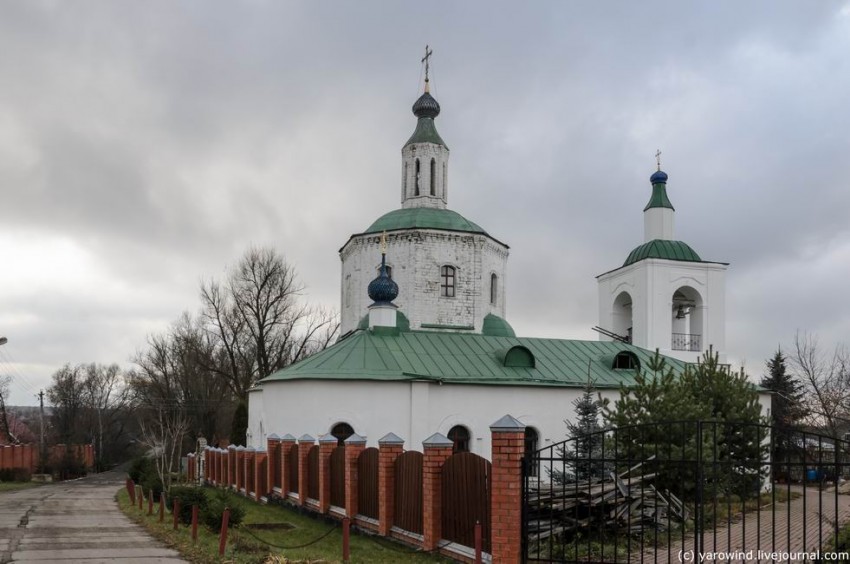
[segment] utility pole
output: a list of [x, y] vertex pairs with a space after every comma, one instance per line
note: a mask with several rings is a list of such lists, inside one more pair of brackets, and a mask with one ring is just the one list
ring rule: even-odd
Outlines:
[[40, 405], [40, 416], [39, 420], [40, 426], [40, 447], [39, 451], [40, 473], [44, 473], [45, 454], [44, 433], [44, 405], [43, 401], [44, 395], [44, 391], [40, 390], [38, 394]]

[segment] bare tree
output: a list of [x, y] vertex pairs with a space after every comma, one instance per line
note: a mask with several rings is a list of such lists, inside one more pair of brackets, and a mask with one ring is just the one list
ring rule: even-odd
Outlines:
[[235, 268], [231, 270], [225, 285], [212, 281], [202, 283], [203, 314], [209, 324], [209, 332], [214, 335], [224, 361], [219, 368], [221, 375], [227, 379], [236, 397], [244, 401], [247, 392], [258, 380], [307, 356], [328, 346], [337, 336], [339, 324], [335, 313], [311, 307], [303, 301], [303, 285], [299, 282], [294, 268], [273, 248], [252, 248], [247, 250]]
[[52, 419], [54, 428], [58, 431], [58, 439], [66, 444], [82, 443], [87, 441], [86, 431], [89, 427], [87, 420], [89, 414], [87, 410], [84, 365], [73, 366], [67, 364], [53, 374], [53, 383], [47, 390], [47, 395], [50, 402], [54, 407]]
[[117, 424], [119, 427], [117, 435], [123, 434], [124, 425], [122, 420], [127, 414], [127, 400], [130, 390], [124, 385], [123, 374], [117, 364], [105, 365], [91, 363], [85, 367], [85, 374], [84, 389], [86, 404], [94, 413], [96, 443], [96, 452], [98, 459], [102, 462], [108, 458], [104, 445], [104, 432]]
[[816, 336], [798, 332], [795, 337], [793, 356], [790, 360], [797, 377], [803, 385], [805, 390], [804, 399], [810, 413], [809, 423], [815, 426], [825, 428], [830, 436], [838, 437], [841, 429], [846, 427], [850, 419], [850, 355], [846, 346], [837, 345], [830, 355], [820, 348]]
[[14, 432], [10, 427], [9, 421], [6, 409], [6, 402], [9, 392], [9, 385], [11, 381], [11, 376], [7, 375], [0, 375], [0, 440], [6, 440], [12, 444], [16, 444], [17, 442]]
[[142, 442], [153, 455], [156, 470], [164, 491], [170, 490], [172, 473], [176, 471], [182, 451], [184, 438], [188, 427], [188, 422], [181, 409], [169, 407], [147, 408], [145, 417], [141, 418], [140, 422]]

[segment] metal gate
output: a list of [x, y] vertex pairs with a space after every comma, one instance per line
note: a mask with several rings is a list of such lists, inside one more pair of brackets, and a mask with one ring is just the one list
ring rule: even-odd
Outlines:
[[708, 421], [677, 421], [618, 428], [581, 436], [541, 449], [525, 457], [523, 468], [523, 556], [525, 562], [587, 563], [720, 561], [727, 562], [763, 562], [829, 559], [828, 552], [846, 552], [850, 531], [850, 483], [842, 483], [850, 477], [850, 443], [814, 433], [747, 423]]

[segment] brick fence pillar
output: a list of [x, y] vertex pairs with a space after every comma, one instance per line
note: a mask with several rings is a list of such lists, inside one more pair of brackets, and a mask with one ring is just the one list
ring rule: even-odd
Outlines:
[[259, 502], [261, 498], [266, 497], [270, 491], [269, 485], [268, 458], [268, 451], [257, 449], [254, 455], [254, 499]]
[[506, 415], [490, 426], [492, 451], [491, 460], [492, 464], [491, 479], [491, 551], [493, 562], [508, 564], [519, 564], [521, 560], [522, 498], [522, 476], [521, 467], [524, 450], [524, 439], [525, 425], [510, 415]]
[[327, 513], [330, 505], [330, 484], [331, 480], [330, 471], [330, 457], [334, 450], [338, 445], [338, 439], [329, 433], [319, 438], [319, 509], [320, 513]]
[[267, 437], [267, 460], [266, 493], [270, 494], [275, 489], [275, 471], [281, 461], [280, 454], [280, 440], [279, 436], [273, 433]]
[[245, 486], [245, 474], [244, 469], [245, 451], [245, 447], [240, 445], [236, 447], [235, 451], [236, 457], [236, 467], [235, 471], [236, 481], [236, 488], [237, 492], [242, 490]]
[[355, 433], [345, 440], [345, 503], [346, 515], [353, 519], [358, 513], [358, 461], [360, 455], [366, 447], [366, 438]]
[[424, 452], [423, 466], [423, 550], [435, 550], [442, 536], [442, 467], [445, 461], [452, 455], [453, 441], [438, 432], [423, 441]]
[[299, 446], [298, 450], [299, 486], [299, 505], [304, 506], [308, 495], [308, 485], [309, 479], [307, 461], [309, 451], [315, 443], [315, 439], [307, 434], [303, 434], [298, 441]]
[[194, 481], [195, 475], [195, 457], [193, 453], [187, 453], [187, 482], [191, 482]]
[[[280, 440], [280, 457], [281, 479], [281, 497], [286, 498], [287, 494], [293, 490], [290, 469], [290, 460], [292, 447], [296, 444], [296, 438], [290, 434], [285, 434]], [[297, 482], [297, 474], [295, 478]]]
[[207, 482], [214, 481], [215, 477], [213, 473], [214, 471], [214, 453], [211, 447], [207, 446], [205, 449], [205, 477]]
[[224, 467], [223, 470], [223, 477], [227, 486], [234, 488], [236, 487], [236, 466], [235, 462], [237, 458], [236, 445], [229, 445], [227, 448], [227, 454], [224, 458], [223, 463]]
[[256, 478], [254, 470], [255, 454], [255, 449], [252, 447], [246, 447], [244, 458], [244, 485], [246, 497], [252, 497], [252, 495], [256, 489]]
[[404, 440], [393, 433], [389, 433], [378, 441], [379, 447], [378, 480], [379, 512], [379, 535], [389, 536], [394, 520], [395, 461], [401, 453], [402, 455]]

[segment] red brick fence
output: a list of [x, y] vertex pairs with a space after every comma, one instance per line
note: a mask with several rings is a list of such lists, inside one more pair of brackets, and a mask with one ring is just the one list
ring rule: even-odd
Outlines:
[[452, 441], [438, 432], [422, 442], [423, 451], [404, 451], [404, 441], [392, 432], [380, 439], [377, 447], [367, 448], [367, 439], [353, 434], [342, 446], [329, 434], [319, 438], [269, 435], [266, 450], [233, 446], [223, 449], [209, 447], [188, 457], [188, 472], [190, 479], [230, 488], [258, 501], [277, 498], [318, 513], [341, 519], [348, 516], [354, 525], [379, 535], [392, 537], [428, 551], [438, 550], [459, 560], [473, 561], [476, 522], [481, 524], [483, 548], [493, 562], [508, 564], [520, 562], [521, 538], [521, 462], [524, 450], [524, 425], [508, 415], [491, 425], [492, 451], [490, 461], [470, 453], [452, 454]]
[[[26, 444], [22, 445], [0, 445], [0, 470], [18, 469], [33, 473], [38, 469], [39, 462], [38, 445]], [[78, 445], [70, 445], [59, 444], [47, 446], [47, 461], [50, 466], [56, 466], [66, 457], [69, 452], [89, 469], [94, 468], [94, 448], [92, 444]]]

